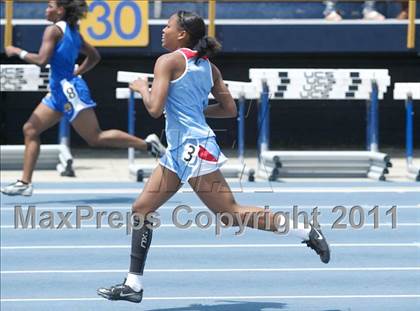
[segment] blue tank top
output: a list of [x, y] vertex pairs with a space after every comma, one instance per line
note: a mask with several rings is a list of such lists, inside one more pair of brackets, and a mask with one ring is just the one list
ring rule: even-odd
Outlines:
[[186, 63], [186, 67], [184, 72], [178, 79], [171, 81], [164, 112], [166, 119], [166, 123], [165, 127], [168, 146], [168, 150], [172, 150], [183, 144], [185, 140], [193, 138], [199, 139], [216, 136], [207, 123], [204, 115], [204, 111], [208, 105], [208, 96], [213, 85], [211, 65], [208, 59], [204, 58], [196, 59], [197, 52], [186, 48], [176, 50], [185, 57]]
[[53, 93], [58, 92], [62, 92], [60, 81], [64, 79], [71, 80], [74, 76], [74, 69], [76, 61], [78, 57], [82, 42], [81, 36], [76, 28], [72, 28], [65, 21], [61, 21], [55, 24], [63, 31], [63, 35], [60, 41], [56, 44], [53, 55], [50, 60], [51, 71], [50, 82], [50, 88]]

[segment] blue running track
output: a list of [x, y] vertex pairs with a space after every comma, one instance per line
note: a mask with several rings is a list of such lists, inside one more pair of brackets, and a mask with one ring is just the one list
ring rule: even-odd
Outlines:
[[[235, 235], [237, 228], [221, 229], [221, 236], [216, 236], [214, 223], [205, 230], [194, 225], [188, 229], [178, 229], [172, 221], [173, 209], [184, 204], [192, 208], [191, 214], [184, 211], [179, 214], [179, 222], [192, 221], [198, 212], [207, 210], [190, 188], [185, 187], [159, 210], [160, 227], [155, 230], [144, 277], [144, 300], [140, 305], [127, 302], [110, 302], [96, 295], [97, 287], [112, 285], [122, 281], [129, 265], [130, 239], [124, 224], [120, 229], [110, 228], [107, 219], [111, 211], [121, 213], [124, 222], [132, 203], [140, 192], [143, 183], [37, 183], [33, 197], [8, 197], [1, 194], [1, 310], [137, 310], [192, 311], [347, 310], [420, 310], [420, 187], [417, 183], [341, 182], [305, 183], [231, 183], [236, 199], [244, 205], [268, 206], [273, 211], [291, 212], [294, 205], [301, 211], [311, 212], [317, 206], [319, 213], [318, 219], [332, 247], [332, 259], [328, 265], [322, 264], [317, 255], [293, 237], [248, 229], [240, 236]], [[29, 229], [15, 228], [15, 206], [21, 206], [24, 217], [30, 205], [34, 207], [35, 229]], [[60, 224], [60, 217], [70, 212], [67, 223], [74, 228], [56, 229], [39, 228], [40, 214], [46, 211], [52, 211], [55, 228]], [[81, 223], [81, 228], [76, 228], [76, 206], [91, 207], [96, 216]], [[346, 207], [347, 214], [340, 223], [346, 225], [346, 229], [331, 228], [341, 213], [333, 213], [332, 209], [338, 205]], [[360, 206], [353, 216], [353, 226], [360, 221], [360, 210], [364, 216], [364, 225], [359, 229], [352, 228], [349, 217], [350, 208]], [[377, 205], [378, 228], [374, 228], [374, 216], [367, 213]], [[394, 206], [394, 214], [385, 215]]]

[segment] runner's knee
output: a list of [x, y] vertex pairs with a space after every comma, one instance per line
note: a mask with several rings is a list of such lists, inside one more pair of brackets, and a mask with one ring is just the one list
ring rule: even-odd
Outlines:
[[90, 147], [98, 147], [102, 146], [101, 135], [101, 130], [98, 130], [95, 132], [96, 133], [85, 138], [86, 140], [86, 141]]
[[23, 127], [22, 129], [23, 133], [26, 138], [35, 138], [39, 136], [39, 133], [35, 126], [30, 122], [26, 122]]
[[91, 147], [99, 147], [100, 145], [100, 143], [98, 139], [96, 138], [90, 138], [86, 140], [87, 144]]

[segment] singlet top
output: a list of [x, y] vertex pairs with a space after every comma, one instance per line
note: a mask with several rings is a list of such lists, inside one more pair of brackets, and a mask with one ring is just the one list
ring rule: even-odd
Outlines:
[[76, 61], [78, 57], [82, 42], [81, 37], [77, 29], [70, 26], [64, 21], [61, 21], [55, 24], [57, 26], [64, 32], [62, 37], [55, 47], [54, 52], [50, 60], [50, 70], [51, 74], [50, 79], [50, 88], [53, 93], [61, 90], [61, 86], [60, 81], [64, 79], [71, 80], [74, 76], [74, 69]]
[[172, 150], [183, 144], [186, 139], [195, 138], [200, 139], [215, 136], [214, 132], [208, 125], [205, 118], [204, 111], [208, 105], [208, 96], [213, 86], [213, 82], [211, 64], [207, 58], [196, 58], [197, 52], [186, 48], [176, 50], [184, 56], [186, 63], [186, 67], [184, 72], [180, 77], [175, 80], [171, 81], [167, 98], [165, 105], [165, 111], [166, 123], [165, 127], [168, 146], [168, 150]]

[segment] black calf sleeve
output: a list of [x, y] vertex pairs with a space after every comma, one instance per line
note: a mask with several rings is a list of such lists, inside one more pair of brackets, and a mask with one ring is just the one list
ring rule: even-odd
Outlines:
[[132, 273], [142, 275], [144, 268], [147, 255], [151, 243], [152, 237], [152, 230], [147, 227], [148, 224], [150, 228], [151, 223], [146, 220], [141, 228], [138, 228], [140, 220], [135, 214], [133, 217], [133, 225], [132, 236], [130, 268], [129, 272]]

